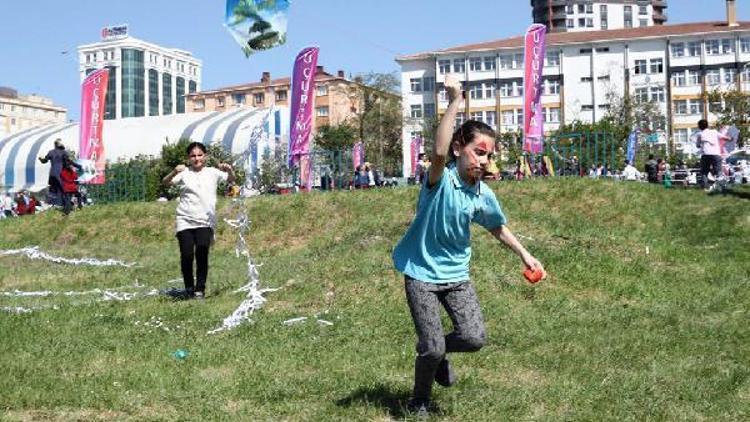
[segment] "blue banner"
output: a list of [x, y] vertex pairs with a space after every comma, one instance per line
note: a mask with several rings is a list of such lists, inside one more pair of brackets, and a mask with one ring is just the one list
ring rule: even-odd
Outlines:
[[630, 164], [634, 164], [634, 160], [637, 149], [638, 130], [633, 130], [628, 137], [627, 148], [627, 159]]
[[225, 26], [233, 37], [242, 48], [247, 58], [256, 52], [270, 49], [285, 43], [287, 36], [287, 12], [290, 4], [289, 0], [227, 0], [226, 9]]

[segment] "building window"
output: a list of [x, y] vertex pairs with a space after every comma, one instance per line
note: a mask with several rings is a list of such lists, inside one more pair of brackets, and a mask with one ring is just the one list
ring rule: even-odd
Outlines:
[[176, 77], [176, 114], [185, 114], [185, 79], [181, 77]]
[[713, 69], [711, 70], [707, 70], [705, 73], [706, 80], [706, 84], [710, 86], [715, 86], [720, 84], [721, 82], [720, 72], [719, 69]]
[[422, 90], [422, 79], [420, 78], [411, 78], [410, 81], [411, 88], [411, 92], [421, 92]]
[[225, 105], [225, 97], [221, 96], [216, 98], [217, 106], [218, 107], [224, 107]]
[[648, 88], [636, 88], [634, 92], [634, 100], [639, 103], [643, 103], [648, 102], [649, 99]]
[[512, 96], [513, 90], [513, 84], [508, 82], [500, 84], [500, 89], [499, 89], [501, 98], [502, 97], [508, 97]]
[[664, 87], [651, 87], [650, 90], [650, 99], [652, 102], [656, 102], [661, 103], [665, 102], [665, 91]]
[[645, 60], [635, 60], [635, 64], [634, 71], [635, 74], [646, 74], [647, 72], [647, 61]]
[[501, 55], [499, 59], [500, 61], [500, 68], [503, 69], [509, 69], [513, 68], [513, 55]]
[[734, 84], [736, 80], [736, 70], [731, 68], [724, 68], [723, 71], [723, 79], [725, 84]]
[[720, 53], [720, 41], [718, 40], [707, 40], [705, 43], [706, 54], [709, 55], [719, 55]]
[[687, 84], [691, 86], [701, 85], [701, 81], [700, 72], [696, 70], [688, 70], [687, 73]]
[[205, 100], [203, 99], [198, 99], [194, 101], [194, 109], [197, 110], [203, 110], [205, 107]]
[[445, 87], [443, 86], [441, 86], [438, 92], [438, 97], [439, 101], [447, 101], [448, 99], [447, 95], [447, 91]]
[[605, 30], [609, 29], [608, 28], [608, 20], [606, 17], [602, 17], [600, 21], [600, 29]]
[[418, 119], [422, 118], [423, 115], [422, 110], [422, 105], [411, 105], [411, 112], [410, 114], [411, 118]]
[[586, 27], [591, 28], [595, 27], [594, 26], [594, 23], [593, 18], [586, 18]]
[[575, 23], [574, 19], [566, 19], [566, 27], [570, 29], [574, 28], [575, 27]]
[[650, 62], [650, 73], [663, 73], [663, 59], [659, 58], [655, 59], [651, 59]]
[[512, 110], [505, 110], [507, 111], [502, 111], [501, 115], [502, 119], [502, 125], [505, 126], [511, 126], [515, 124], [514, 119], [514, 111]]
[[566, 14], [570, 15], [573, 14], [574, 14], [574, 6], [573, 4], [570, 4], [566, 5]]
[[450, 60], [439, 60], [438, 65], [439, 63], [439, 73], [442, 74], [450, 73], [450, 69], [451, 65], [450, 64]]
[[523, 68], [524, 66], [524, 55], [523, 53], [519, 53], [514, 55], [514, 68]]
[[149, 101], [149, 116], [159, 116], [159, 107], [158, 72], [156, 69], [148, 69]]
[[692, 100], [688, 100], [688, 112], [692, 115], [699, 115], [703, 114], [704, 108], [703, 101], [699, 99], [694, 99]]
[[676, 129], [674, 130], [673, 141], [676, 146], [678, 145], [681, 146], [685, 144], [687, 144], [689, 138], [688, 129], [684, 128], [680, 129]]
[[592, 49], [590, 48], [583, 48], [579, 50], [580, 55], [581, 54], [590, 54], [592, 53]]
[[545, 57], [545, 66], [559, 66], [560, 64], [560, 52], [558, 51], [547, 51]]
[[327, 106], [316, 107], [316, 113], [317, 117], [328, 117], [329, 115], [329, 107]]
[[671, 53], [672, 57], [683, 57], [685, 54], [685, 44], [681, 42], [679, 43], [673, 43], [670, 48], [671, 48]]
[[559, 95], [560, 91], [560, 85], [558, 80], [546, 80], [545, 83], [545, 91], [546, 95]]
[[584, 14], [586, 9], [585, 5], [583, 4], [578, 4], [578, 13], [580, 14]]
[[496, 68], [496, 60], [494, 56], [487, 56], [483, 58], [484, 64], [484, 70], [487, 71], [495, 70]]
[[590, 76], [583, 76], [585, 77], [581, 77], [580, 80], [583, 83], [589, 83], [593, 81], [593, 78]]
[[436, 114], [436, 108], [435, 104], [431, 103], [428, 103], [424, 104], [424, 116], [427, 118], [431, 118], [435, 116]]
[[579, 18], [578, 21], [578, 27], [582, 27], [580, 28], [586, 27], [586, 18]]
[[648, 15], [648, 7], [645, 5], [640, 5], [639, 8], [639, 15]]
[[122, 78], [121, 107], [121, 117], [141, 117], [145, 115], [145, 78], [144, 51], [133, 49], [122, 49], [122, 61], [121, 74]]
[[327, 96], [328, 94], [328, 86], [326, 85], [318, 85], [316, 88], [316, 95], [319, 96]]
[[480, 84], [475, 84], [470, 86], [470, 98], [473, 99], [482, 99], [483, 97], [483, 92], [482, 85]]
[[585, 9], [585, 13], [588, 14], [593, 14], [593, 4], [591, 3], [587, 3]]
[[524, 95], [524, 88], [523, 83], [519, 82], [515, 84], [515, 95], [521, 97]]
[[721, 42], [721, 50], [722, 54], [730, 54], [734, 52], [734, 41], [731, 39], [722, 39]]
[[472, 57], [470, 58], [469, 59], [469, 65], [470, 71], [482, 71], [482, 58], [480, 57]]
[[647, 27], [648, 25], [648, 20], [646, 19], [640, 19], [639, 22], [639, 26], [642, 27]]
[[609, 52], [610, 51], [609, 47], [600, 47], [595, 49], [596, 52], [599, 53]]
[[483, 122], [483, 112], [479, 111], [480, 112], [471, 112], [470, 117], [471, 120], [480, 121], [478, 122]]
[[743, 67], [740, 75], [742, 83], [743, 82], [750, 82], [750, 67]]
[[264, 93], [255, 93], [253, 96], [255, 106], [256, 105], [263, 105], [265, 102], [265, 97]]
[[581, 105], [581, 111], [593, 111], [594, 108], [593, 105], [589, 104], [583, 104], [585, 105]]
[[601, 82], [611, 81], [610, 80], [610, 75], [606, 74], [608, 75], [602, 75], [597, 77], [597, 80]]
[[167, 73], [162, 73], [162, 115], [171, 115], [173, 111], [172, 82], [172, 78], [171, 74]]
[[485, 114], [485, 120], [484, 120], [486, 124], [494, 128], [495, 128], [496, 124], [496, 112], [494, 111], [486, 111]]
[[693, 57], [697, 57], [701, 55], [701, 42], [699, 41], [692, 41], [687, 43], [687, 50], [688, 56]]
[[455, 123], [456, 127], [461, 126], [465, 121], [465, 114], [464, 112], [460, 112], [456, 114], [456, 116]]
[[494, 99], [495, 97], [496, 84], [494, 82], [484, 83], [484, 97], [487, 99]]
[[243, 92], [242, 94], [232, 94], [232, 96], [233, 104], [238, 105], [240, 105], [245, 104], [246, 100], [246, 96]]
[[625, 6], [624, 7], [624, 27], [627, 28], [632, 28], [633, 24], [631, 23], [633, 22], [632, 17], [632, 6], [628, 5], [627, 5]]
[[434, 91], [435, 83], [435, 77], [424, 77], [423, 80], [423, 87], [422, 87], [424, 92], [432, 92]]
[[546, 108], [545, 111], [545, 122], [548, 123], [559, 123], [560, 121], [560, 108], [554, 107], [550, 108]]
[[686, 82], [685, 72], [683, 71], [679, 71], [681, 72], [677, 72], [672, 75], [672, 82], [675, 87], [683, 87], [687, 85]]
[[462, 57], [462, 59], [454, 59], [453, 61], [453, 65], [454, 73], [465, 73], [465, 61]]
[[195, 93], [197, 90], [197, 83], [194, 81], [189, 81], [188, 86], [188, 93]]
[[286, 101], [288, 96], [288, 92], [285, 90], [281, 91], [276, 91], [275, 94], [275, 101]]
[[740, 39], [741, 51], [743, 53], [750, 53], [750, 38], [742, 38]]

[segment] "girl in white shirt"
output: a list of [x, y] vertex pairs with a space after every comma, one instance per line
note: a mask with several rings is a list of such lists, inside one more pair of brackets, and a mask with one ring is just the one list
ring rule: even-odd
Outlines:
[[[208, 256], [216, 225], [216, 190], [219, 182], [234, 182], [235, 178], [232, 166], [226, 163], [219, 163], [218, 168], [206, 167], [206, 148], [202, 143], [194, 142], [187, 147], [189, 167], [180, 164], [161, 181], [166, 185], [176, 184], [181, 190], [176, 213], [176, 236], [178, 240], [180, 251], [181, 268], [187, 297], [204, 298], [205, 290], [208, 271]], [[196, 261], [196, 284], [193, 275], [193, 260]]]

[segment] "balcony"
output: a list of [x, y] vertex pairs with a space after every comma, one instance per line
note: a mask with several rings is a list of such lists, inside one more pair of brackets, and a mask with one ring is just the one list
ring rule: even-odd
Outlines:
[[664, 23], [667, 19], [667, 15], [663, 13], [655, 13], [654, 12], [653, 17], [654, 22]]
[[668, 7], [667, 4], [667, 2], [663, 0], [652, 0], [651, 4], [652, 4], [653, 7], [660, 7], [664, 8]]

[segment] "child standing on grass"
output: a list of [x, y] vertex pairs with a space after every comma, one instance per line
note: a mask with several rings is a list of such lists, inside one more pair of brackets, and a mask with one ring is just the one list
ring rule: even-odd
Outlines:
[[[485, 228], [520, 257], [527, 268], [538, 270], [546, 277], [542, 264], [525, 249], [507, 227], [504, 214], [492, 190], [480, 180], [495, 148], [495, 133], [488, 125], [477, 121], [467, 121], [453, 133], [453, 126], [461, 101], [461, 89], [458, 81], [448, 76], [445, 85], [449, 98], [449, 105], [437, 129], [435, 146], [432, 152], [431, 165], [423, 183], [417, 206], [417, 213], [410, 227], [393, 252], [394, 266], [404, 274], [406, 295], [418, 338], [413, 396], [408, 405], [408, 410], [422, 416], [428, 415], [433, 381], [445, 386], [454, 384], [456, 379], [445, 353], [478, 351], [485, 344], [485, 330], [478, 299], [469, 278], [470, 244], [470, 223], [476, 222]], [[453, 323], [453, 332], [445, 336], [440, 318], [440, 304], [445, 308]]]
[[[181, 163], [161, 181], [166, 185], [174, 184], [180, 187], [181, 191], [176, 213], [176, 236], [178, 240], [180, 252], [181, 270], [185, 286], [185, 298], [204, 298], [208, 269], [208, 256], [216, 225], [216, 216], [217, 186], [219, 182], [233, 183], [235, 179], [233, 168], [228, 163], [219, 163], [218, 168], [206, 167], [206, 148], [202, 143], [192, 142], [187, 148], [189, 168]], [[196, 262], [196, 272], [197, 284], [194, 284], [193, 263], [194, 258]]]

